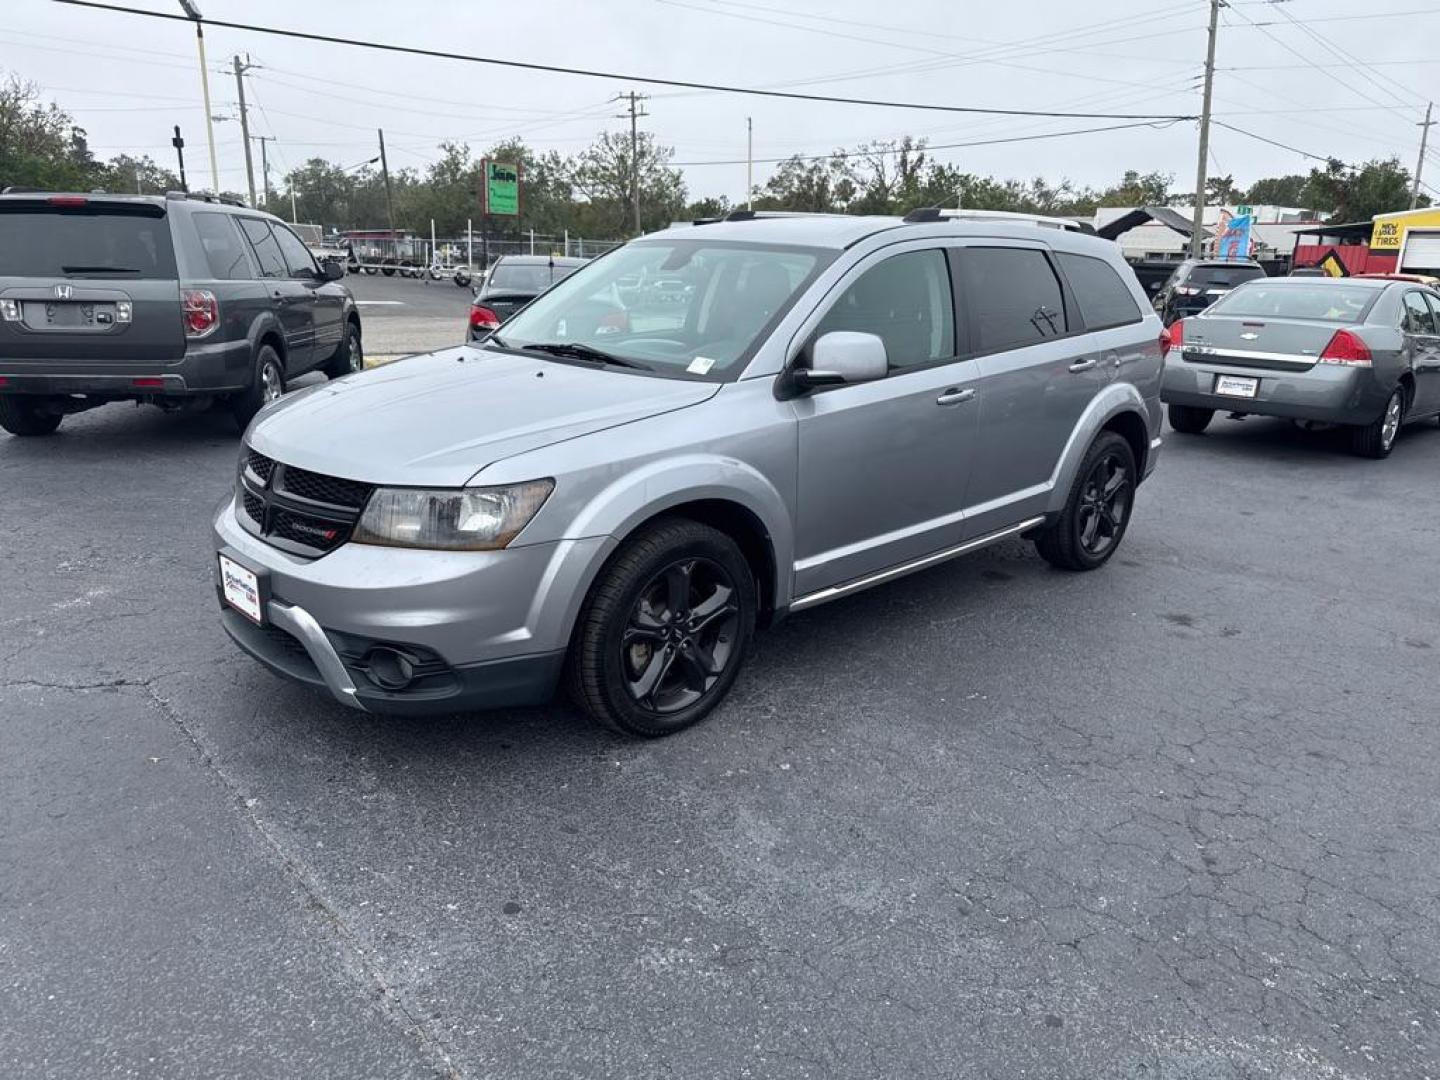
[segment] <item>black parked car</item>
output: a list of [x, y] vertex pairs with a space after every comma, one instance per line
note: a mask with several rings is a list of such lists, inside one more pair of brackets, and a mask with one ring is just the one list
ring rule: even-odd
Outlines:
[[475, 292], [469, 315], [469, 339], [475, 341], [484, 340], [512, 314], [554, 284], [564, 279], [588, 261], [582, 258], [547, 256], [504, 256], [496, 259]]
[[18, 436], [54, 433], [65, 415], [114, 401], [135, 400], [175, 411], [224, 403], [242, 430], [263, 405], [279, 397], [288, 379], [317, 367], [333, 378], [363, 368], [360, 321], [350, 290], [337, 282], [343, 271], [333, 263], [318, 264], [300, 239], [279, 218], [210, 197], [177, 193], [154, 197], [95, 194], [18, 193], [0, 192], [0, 427]]
[[1259, 263], [1246, 260], [1203, 260], [1187, 259], [1179, 264], [1154, 298], [1154, 306], [1166, 327], [1178, 320], [1201, 312], [1216, 300], [1243, 282], [1267, 276], [1265, 270]]

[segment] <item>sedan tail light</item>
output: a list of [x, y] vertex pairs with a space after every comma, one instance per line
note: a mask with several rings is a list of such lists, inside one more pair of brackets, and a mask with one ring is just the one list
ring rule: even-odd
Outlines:
[[219, 321], [218, 300], [213, 292], [201, 289], [187, 289], [182, 292], [182, 315], [186, 337], [201, 338], [213, 332]]
[[1162, 352], [1183, 349], [1183, 320], [1178, 320], [1161, 331], [1160, 339]]
[[1357, 336], [1349, 330], [1341, 329], [1336, 332], [1319, 357], [1320, 363], [1359, 367], [1372, 367], [1372, 355], [1367, 345]]
[[471, 328], [492, 331], [499, 328], [501, 322], [498, 315], [491, 309], [481, 304], [472, 304], [469, 317], [469, 324]]

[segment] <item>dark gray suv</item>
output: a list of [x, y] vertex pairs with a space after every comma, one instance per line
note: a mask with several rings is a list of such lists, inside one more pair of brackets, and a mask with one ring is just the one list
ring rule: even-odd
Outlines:
[[242, 429], [262, 406], [281, 396], [287, 379], [318, 367], [333, 377], [362, 369], [361, 324], [350, 291], [338, 282], [340, 267], [317, 263], [300, 239], [279, 218], [205, 196], [172, 193], [164, 197], [7, 192], [0, 194], [0, 427], [18, 436], [54, 433], [64, 416], [113, 401], [136, 400], [171, 410], [201, 409], [222, 401]]

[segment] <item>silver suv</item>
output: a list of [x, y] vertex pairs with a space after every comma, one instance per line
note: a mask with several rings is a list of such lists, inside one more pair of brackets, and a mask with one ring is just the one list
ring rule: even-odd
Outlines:
[[[1042, 557], [1067, 570], [1094, 570], [1112, 557], [1126, 532], [1138, 484], [1154, 468], [1160, 444], [1161, 325], [1116, 246], [1059, 221], [929, 211], [902, 219], [748, 214], [654, 233], [595, 261], [524, 308], [483, 344], [452, 348], [300, 391], [265, 409], [248, 429], [233, 495], [213, 520], [222, 620], [237, 644], [274, 671], [325, 690], [346, 705], [382, 713], [451, 712], [544, 702], [561, 683], [595, 719], [637, 736], [665, 735], [698, 721], [728, 692], [757, 627], [1015, 535], [1033, 539]], [[684, 283], [665, 298], [621, 286], [638, 279]]]

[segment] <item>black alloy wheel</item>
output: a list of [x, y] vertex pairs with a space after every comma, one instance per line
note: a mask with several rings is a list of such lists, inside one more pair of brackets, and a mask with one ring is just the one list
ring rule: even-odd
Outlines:
[[1103, 431], [1092, 444], [1081, 464], [1064, 508], [1058, 516], [1035, 535], [1035, 544], [1040, 555], [1057, 568], [1074, 571], [1092, 570], [1104, 565], [1119, 547], [1129, 523], [1139, 476], [1134, 454], [1128, 442], [1114, 431]]
[[756, 621], [758, 591], [755, 573], [734, 538], [718, 529], [687, 518], [670, 518], [651, 523], [625, 541], [603, 568], [586, 598], [573, 634], [567, 669], [570, 696], [594, 719], [613, 730], [634, 736], [657, 737], [675, 733], [703, 719], [726, 695], [740, 670]]
[[628, 693], [639, 707], [662, 716], [683, 711], [716, 685], [734, 652], [739, 611], [734, 581], [723, 567], [710, 559], [694, 558], [675, 561], [654, 576], [638, 595], [621, 638], [622, 661]]

